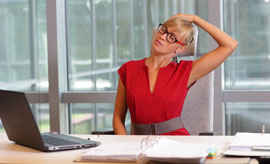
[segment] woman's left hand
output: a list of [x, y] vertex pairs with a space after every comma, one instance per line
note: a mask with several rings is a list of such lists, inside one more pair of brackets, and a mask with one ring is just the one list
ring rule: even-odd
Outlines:
[[195, 23], [195, 19], [196, 15], [186, 14], [179, 13], [171, 17], [177, 17], [175, 16], [179, 17], [182, 17], [187, 21], [191, 23]]

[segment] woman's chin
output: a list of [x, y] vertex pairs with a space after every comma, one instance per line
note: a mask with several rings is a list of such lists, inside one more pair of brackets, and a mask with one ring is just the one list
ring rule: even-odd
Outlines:
[[159, 46], [155, 44], [152, 45], [152, 50], [156, 51], [154, 52], [160, 52], [158, 53], [162, 52], [162, 47]]
[[164, 49], [161, 48], [157, 46], [152, 46], [151, 48], [151, 52], [156, 53], [154, 54], [165, 55], [169, 53], [167, 52], [165, 52]]

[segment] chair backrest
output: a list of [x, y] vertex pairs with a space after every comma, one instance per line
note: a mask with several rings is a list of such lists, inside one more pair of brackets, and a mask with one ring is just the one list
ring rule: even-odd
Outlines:
[[[206, 132], [212, 132], [213, 130], [213, 113], [214, 85], [214, 73], [212, 72], [197, 81], [190, 89], [185, 100], [181, 116], [182, 116], [185, 127], [189, 132], [192, 135], [198, 135], [199, 133]], [[198, 29], [195, 25], [194, 28], [194, 39], [188, 50], [183, 54], [179, 54], [178, 57], [179, 56], [183, 59], [191, 59], [195, 60], [198, 57], [197, 52], [198, 33]]]
[[212, 72], [197, 81], [190, 89], [185, 100], [181, 116], [182, 116], [185, 127], [189, 132], [192, 135], [198, 135], [199, 133], [206, 132], [212, 132], [213, 130], [213, 110], [214, 102], [213, 104], [214, 98], [214, 72]]

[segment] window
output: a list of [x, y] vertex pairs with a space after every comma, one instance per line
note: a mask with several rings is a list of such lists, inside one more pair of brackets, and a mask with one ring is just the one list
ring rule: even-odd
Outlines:
[[0, 29], [1, 33], [0, 40], [2, 44], [0, 46], [0, 69], [2, 70], [0, 74], [0, 89], [7, 89], [25, 91], [41, 91], [39, 90], [47, 91], [48, 89], [47, 57], [46, 15], [46, 4], [45, 0], [33, 1], [31, 4], [27, 1], [22, 0], [18, 1], [4, 1], [0, 2], [0, 19], [2, 23]]
[[270, 46], [270, 35], [269, 31], [270, 27], [270, 21], [269, 23], [270, 16], [269, 12], [270, 2], [265, 0], [247, 0], [249, 1], [243, 0], [234, 1], [228, 0], [224, 0], [224, 30], [230, 34], [237, 39], [240, 44], [237, 49], [236, 53], [229, 58], [225, 65], [225, 89], [230, 90], [255, 90], [270, 89], [270, 72], [269, 74], [270, 66]]
[[[248, 114], [257, 111], [264, 111], [266, 116], [270, 101], [265, 98], [270, 95], [270, 78], [269, 69], [270, 53], [269, 44], [270, 40], [269, 1], [265, 0], [223, 0], [219, 8], [220, 1], [200, 0], [172, 0], [168, 1], [160, 0], [65, 0], [57, 1], [35, 0], [31, 1], [25, 0], [0, 1], [0, 19], [2, 23], [0, 30], [3, 35], [0, 35], [0, 56], [0, 89], [14, 90], [27, 92], [27, 96], [41, 96], [36, 102], [31, 102], [32, 110], [41, 130], [45, 131], [55, 125], [50, 125], [49, 108], [52, 103], [44, 97], [55, 94], [49, 92], [49, 75], [53, 74], [48, 67], [48, 63], [52, 65], [52, 60], [48, 60], [48, 47], [47, 42], [48, 38], [47, 25], [62, 25], [65, 33], [58, 29], [57, 34], [64, 35], [63, 44], [58, 45], [58, 50], [65, 50], [63, 54], [59, 53], [57, 57], [67, 57], [67, 61], [60, 63], [55, 70], [59, 72], [59, 77], [50, 78], [50, 87], [54, 88], [56, 83], [67, 86], [65, 90], [58, 89], [59, 96], [56, 96], [63, 107], [57, 103], [58, 107], [51, 112], [63, 111], [67, 113], [65, 122], [61, 122], [59, 126], [68, 122], [69, 127], [67, 133], [89, 133], [93, 130], [105, 130], [110, 129], [114, 106], [113, 101], [119, 77], [117, 71], [120, 66], [127, 61], [141, 59], [148, 56], [150, 51], [151, 32], [154, 27], [163, 22], [170, 16], [177, 13], [197, 14], [204, 19], [210, 21], [214, 18], [220, 21], [219, 15], [222, 11], [223, 30], [240, 42], [239, 46], [234, 54], [225, 62], [223, 70], [219, 72], [220, 76], [220, 83], [225, 84], [220, 88], [214, 88], [220, 91], [220, 106], [224, 106], [226, 133], [231, 135], [238, 131], [253, 131], [263, 123], [268, 127], [268, 121], [254, 122], [248, 125], [240, 123], [249, 119]], [[207, 33], [199, 28], [198, 55], [201, 56], [212, 49]], [[54, 7], [65, 10], [58, 20], [59, 13], [55, 14], [58, 22], [46, 17], [46, 8], [54, 11]], [[262, 112], [254, 117], [258, 119], [262, 117]], [[62, 72], [59, 68], [67, 68], [67, 72]], [[218, 10], [214, 9], [212, 3], [217, 4]], [[91, 96], [92, 100], [85, 98], [87, 94]], [[131, 121], [128, 115], [126, 125]], [[104, 94], [110, 101], [104, 100]], [[58, 119], [51, 122], [60, 122]], [[3, 124], [0, 123], [0, 131]], [[55, 36], [54, 40], [60, 39]], [[238, 95], [235, 100], [234, 94]], [[242, 116], [238, 117], [240, 112]]]
[[229, 135], [233, 135], [237, 133], [238, 132], [252, 132], [261, 133], [262, 131], [262, 126], [265, 125], [265, 131], [268, 132], [270, 131], [270, 126], [269, 128], [270, 123], [269, 119], [270, 115], [269, 108], [270, 110], [270, 103], [257, 103], [251, 102], [247, 103], [241, 102], [243, 103], [232, 102], [234, 103], [227, 103], [225, 104], [226, 108], [226, 134]]
[[[270, 67], [269, 63], [270, 61], [270, 35], [269, 31], [270, 27], [270, 16], [269, 12], [270, 2], [266, 0], [237, 0], [239, 1], [223, 0], [224, 20], [224, 30], [236, 39], [240, 43], [235, 53], [225, 62], [224, 69], [224, 100], [226, 124], [225, 122], [226, 130], [226, 134], [233, 135], [237, 132], [261, 132], [262, 124], [269, 128], [270, 124], [267, 118], [270, 113], [269, 102], [265, 96], [269, 98], [270, 90], [270, 72], [269, 74]], [[233, 94], [237, 94], [237, 102]]]
[[[32, 1], [20, 0], [22, 1], [1, 2], [0, 18], [3, 19], [4, 25], [0, 27], [5, 35], [0, 36], [1, 41], [6, 44], [0, 44], [0, 66], [2, 71], [0, 74], [0, 83], [2, 89], [9, 89], [35, 93], [41, 97], [38, 101], [32, 104], [32, 109], [41, 129], [48, 129], [42, 127], [55, 127], [49, 125], [49, 106], [55, 108], [56, 104], [52, 105], [51, 100], [43, 100], [41, 92], [48, 92], [49, 82], [48, 75], [55, 73], [52, 71], [59, 71], [59, 79], [54, 77], [50, 81], [50, 86], [55, 87], [57, 79], [62, 82], [61, 85], [68, 85], [67, 90], [56, 91], [61, 95], [70, 97], [61, 102], [66, 105], [56, 108], [64, 108], [56, 110], [67, 111], [69, 119], [69, 132], [74, 133], [89, 133], [93, 130], [101, 130], [110, 128], [113, 111], [113, 102], [104, 102], [100, 99], [92, 101], [88, 100], [82, 102], [76, 97], [83, 97], [83, 93], [89, 93], [95, 97], [94, 93], [98, 92], [102, 94], [107, 95], [113, 92], [115, 93], [118, 81], [118, 76], [117, 69], [124, 63], [129, 60], [136, 60], [149, 56], [150, 49], [151, 32], [153, 27], [164, 21], [170, 16], [179, 12], [191, 13], [195, 13], [199, 14], [207, 19], [207, 0], [199, 1], [194, 0], [190, 1], [175, 0], [169, 1], [157, 0], [151, 0], [147, 1], [141, 0], [69, 0], [56, 2], [48, 1], [49, 5], [47, 5], [45, 0], [36, 0]], [[52, 4], [60, 11], [65, 8], [64, 16], [57, 18], [57, 25], [63, 26], [66, 31], [64, 43], [67, 45], [62, 48], [63, 44], [58, 44], [58, 50], [66, 49], [64, 56], [67, 56], [67, 63], [62, 63], [55, 68], [67, 67], [67, 72], [61, 72], [58, 70], [49, 71], [48, 64], [52, 64], [51, 57], [48, 61], [47, 39], [50, 33], [47, 34], [46, 6], [49, 10], [53, 10]], [[198, 50], [201, 54], [205, 53], [208, 47], [207, 43], [199, 38], [199, 44], [204, 45]], [[67, 79], [61, 79], [60, 74], [67, 74]], [[52, 25], [56, 22], [49, 18], [48, 24]], [[53, 41], [63, 38], [54, 36]], [[128, 125], [130, 121], [129, 115], [126, 120]], [[201, 8], [196, 8], [196, 6], [204, 6]], [[52, 122], [57, 122], [60, 120], [52, 120]], [[52, 114], [56, 114], [54, 108]], [[55, 94], [50, 91], [49, 95]], [[74, 93], [78, 95], [73, 98]], [[47, 106], [42, 103], [49, 103]], [[55, 17], [58, 17], [58, 12]], [[61, 56], [60, 51], [58, 55]]]
[[[117, 71], [120, 66], [127, 61], [132, 60], [137, 60], [149, 56], [150, 49], [151, 34], [153, 27], [164, 21], [172, 15], [176, 14], [180, 11], [190, 13], [198, 13], [207, 19], [205, 12], [207, 9], [207, 1], [184, 1], [176, 0], [168, 1], [160, 0], [156, 1], [152, 0], [147, 1], [143, 0], [84, 0], [66, 0], [66, 7], [67, 54], [68, 58], [68, 91], [66, 95], [75, 92], [79, 96], [83, 92], [108, 94], [108, 91], [116, 91], [119, 77]], [[93, 130], [108, 130], [112, 129], [112, 119], [114, 107], [113, 103], [100, 103], [104, 100], [98, 100], [92, 103], [90, 101], [82, 103], [72, 103], [69, 105], [70, 113], [70, 133], [89, 133]], [[203, 45], [199, 50], [200, 54], [203, 54], [210, 48], [208, 43], [199, 38], [199, 44]], [[196, 11], [196, 5], [203, 5], [203, 9]], [[130, 120], [129, 115], [125, 121], [128, 127]], [[202, 34], [206, 36], [204, 39], [210, 39], [205, 33]], [[71, 97], [72, 101], [76, 99]]]
[[33, 115], [38, 125], [40, 131], [42, 132], [46, 132], [50, 131], [50, 123], [49, 110], [49, 106], [48, 104], [40, 103], [38, 104], [30, 104], [30, 106], [32, 110]]
[[[168, 17], [183, 9], [187, 10], [192, 13], [195, 13], [196, 0], [188, 3], [183, 3], [180, 1], [152, 1], [146, 2], [142, 0], [133, 1], [127, 0], [117, 0], [113, 1], [109, 0], [96, 1], [68, 0], [66, 3], [67, 23], [67, 52], [69, 60], [68, 66], [69, 74], [69, 91], [115, 91], [118, 83], [118, 76], [116, 71], [125, 61], [140, 59], [149, 56], [149, 51], [152, 28], [160, 23], [165, 21]], [[203, 47], [209, 47], [204, 41], [199, 40]], [[203, 49], [202, 53], [207, 51]], [[184, 7], [180, 5], [185, 5]]]
[[[114, 104], [106, 103], [91, 103], [93, 104], [87, 103], [83, 103], [77, 104], [79, 103], [73, 104], [72, 103], [70, 107], [71, 111], [71, 133], [78, 134], [90, 134], [92, 131], [97, 130], [112, 130], [112, 120], [113, 116]], [[126, 126], [128, 133], [130, 129], [130, 117], [128, 112], [128, 116], [126, 118]]]
[[[0, 89], [8, 90], [12, 90], [36, 93], [35, 97], [40, 92], [48, 92], [48, 78], [47, 45], [46, 0], [35, 0], [31, 1], [25, 0], [18, 0], [16, 1], [0, 1], [0, 19], [1, 23], [0, 30], [0, 71]], [[48, 131], [49, 127], [49, 116], [47, 110], [48, 110], [48, 106], [41, 104], [33, 104], [33, 109], [35, 117], [41, 130]], [[0, 131], [4, 130], [0, 121]]]

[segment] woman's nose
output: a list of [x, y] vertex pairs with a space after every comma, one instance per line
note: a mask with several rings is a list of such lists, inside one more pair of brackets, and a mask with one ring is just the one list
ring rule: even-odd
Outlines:
[[161, 39], [166, 40], [167, 33], [163, 33], [165, 34], [161, 34], [160, 38], [163, 38]]

